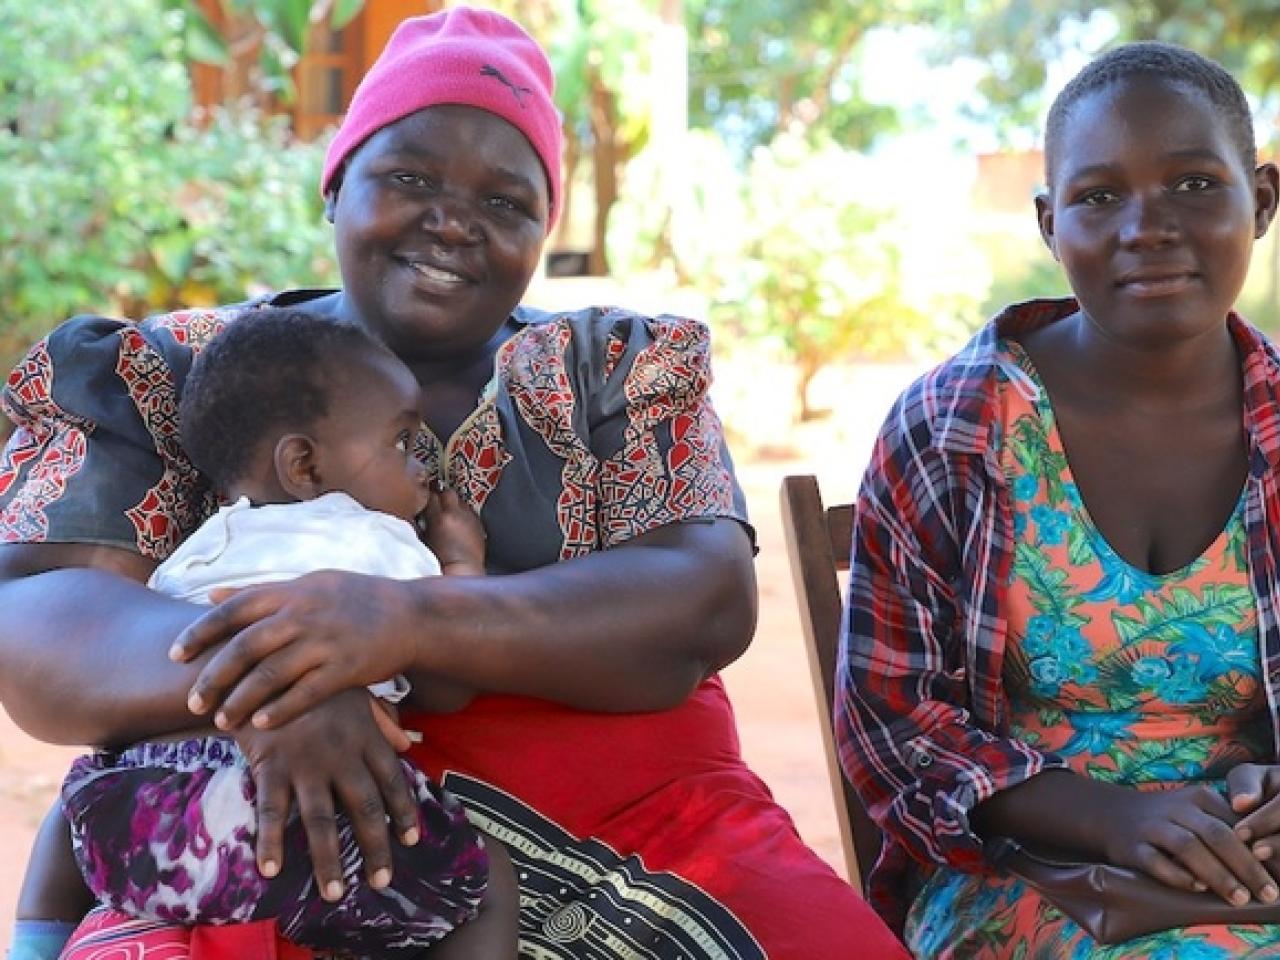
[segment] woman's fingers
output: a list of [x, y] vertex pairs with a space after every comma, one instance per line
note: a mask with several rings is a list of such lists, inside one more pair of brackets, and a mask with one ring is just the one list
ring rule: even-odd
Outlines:
[[403, 766], [398, 761], [385, 768], [370, 765], [379, 780], [389, 819], [399, 841], [406, 846], [416, 845], [421, 838], [421, 823], [418, 805]]
[[[318, 889], [326, 900], [333, 901], [343, 896], [343, 850], [349, 865], [357, 847], [370, 882], [380, 888], [391, 880], [391, 854], [389, 824], [405, 842], [416, 842], [418, 829], [417, 803], [396, 754], [376, 722], [367, 690], [353, 689], [333, 697], [302, 718], [278, 730], [259, 730], [250, 726], [237, 728], [235, 736], [248, 760], [256, 788], [258, 828], [257, 849], [259, 868], [269, 876], [280, 871], [287, 836], [300, 827], [304, 832]], [[296, 820], [290, 818], [291, 804], [296, 804]], [[298, 838], [290, 837], [288, 847], [294, 849]]]
[[1280, 768], [1273, 764], [1239, 764], [1227, 773], [1226, 783], [1232, 809], [1239, 815], [1246, 815], [1254, 812], [1263, 804], [1275, 798], [1280, 791]]
[[1269, 873], [1225, 821], [1213, 813], [1195, 807], [1182, 812], [1163, 834], [1158, 844], [1165, 853], [1177, 861], [1198, 880], [1229, 903], [1240, 906], [1254, 899], [1268, 903], [1276, 901], [1280, 893]]
[[388, 834], [388, 821], [401, 842], [411, 845], [419, 840], [419, 824], [417, 810], [403, 766], [386, 743], [374, 746], [364, 759], [371, 778], [347, 783], [340, 800], [349, 817], [357, 844], [360, 848], [366, 875], [371, 885], [377, 889], [387, 886], [392, 878], [391, 839]]
[[276, 727], [295, 719], [338, 691], [367, 684], [401, 672], [415, 654], [413, 634], [405, 628], [414, 621], [404, 614], [414, 600], [405, 582], [324, 570], [290, 582], [247, 590], [212, 608], [179, 636], [173, 647], [173, 658], [183, 660], [217, 643], [223, 644], [205, 662], [190, 690], [189, 708], [198, 715], [215, 711], [214, 722], [220, 729], [231, 730], [251, 720], [260, 727]]
[[393, 750], [399, 754], [409, 750], [415, 739], [399, 724], [393, 708], [388, 704], [376, 698], [371, 698], [372, 709], [374, 718], [379, 730]]
[[216, 604], [183, 630], [175, 639], [169, 650], [169, 659], [178, 662], [186, 662], [208, 649], [233, 637], [242, 629], [268, 615], [279, 605], [271, 601], [271, 587], [245, 589]]
[[255, 783], [255, 809], [257, 821], [257, 832], [255, 850], [259, 870], [264, 877], [272, 878], [278, 875], [283, 866], [284, 846], [284, 829], [290, 813], [292, 800], [292, 790], [288, 779], [269, 762], [253, 767], [253, 776]]
[[1170, 887], [1198, 892], [1203, 892], [1208, 889], [1207, 885], [1173, 859], [1151, 844], [1143, 843], [1135, 850], [1134, 865], [1145, 873]]
[[300, 820], [306, 835], [317, 887], [324, 900], [334, 902], [340, 899], [344, 891], [341, 850], [331, 784], [318, 781], [309, 783], [304, 780], [298, 780], [296, 796]]
[[[1227, 782], [1232, 808], [1239, 814], [1245, 814], [1236, 825], [1236, 833], [1244, 842], [1256, 845], [1260, 839], [1280, 833], [1280, 768], [1273, 765], [1243, 764], [1229, 772]], [[1271, 851], [1277, 849], [1273, 844], [1269, 844]]]
[[[250, 722], [259, 729], [271, 729], [292, 721], [344, 688], [324, 665], [312, 659], [291, 666], [289, 659], [278, 654], [253, 669], [228, 696], [220, 714], [225, 714], [227, 722]], [[276, 666], [284, 667], [278, 672]]]
[[[315, 674], [324, 668], [329, 658], [324, 645], [297, 643], [298, 626], [269, 617], [246, 628], [230, 643], [217, 652], [202, 669], [192, 685], [189, 701], [190, 708], [216, 709], [215, 724], [221, 729], [230, 730], [252, 719], [257, 727], [276, 726], [295, 718], [341, 688], [324, 685]], [[281, 711], [275, 701], [290, 694], [291, 710]]]

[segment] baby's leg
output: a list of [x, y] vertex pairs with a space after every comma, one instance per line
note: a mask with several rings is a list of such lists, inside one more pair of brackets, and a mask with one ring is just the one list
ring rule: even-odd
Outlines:
[[489, 857], [489, 882], [477, 916], [452, 932], [427, 951], [428, 960], [516, 960], [518, 944], [519, 889], [509, 856], [498, 841], [488, 838], [485, 842]]
[[95, 901], [83, 881], [73, 855], [69, 827], [59, 804], [55, 803], [44, 820], [36, 836], [19, 896], [10, 956], [18, 960], [40, 960], [56, 958], [72, 932]]
[[130, 916], [191, 924], [248, 922], [268, 883], [257, 871], [253, 848], [254, 809], [247, 787], [248, 771], [233, 741], [222, 737], [195, 737], [188, 740], [139, 744], [116, 753], [91, 754], [75, 761], [63, 787], [63, 806], [77, 845], [76, 857], [89, 888], [101, 902]]
[[73, 855], [70, 829], [59, 804], [55, 802], [45, 818], [35, 838], [18, 901], [16, 915], [19, 920], [55, 920], [78, 924], [96, 902], [83, 880]]

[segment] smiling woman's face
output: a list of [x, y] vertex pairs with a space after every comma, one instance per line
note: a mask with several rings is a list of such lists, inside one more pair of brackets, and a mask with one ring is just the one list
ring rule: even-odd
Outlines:
[[1082, 98], [1065, 121], [1055, 155], [1050, 197], [1038, 199], [1042, 235], [1063, 267], [1086, 316], [1109, 338], [1132, 343], [1170, 343], [1220, 328], [1244, 283], [1254, 239], [1265, 230], [1275, 201], [1274, 186], [1262, 172], [1247, 168], [1228, 123], [1204, 94], [1184, 84], [1154, 77], [1119, 82]]
[[355, 152], [328, 207], [350, 315], [407, 361], [466, 357], [486, 345], [519, 302], [538, 265], [547, 226], [549, 199], [546, 174], [532, 146], [515, 127], [495, 115], [473, 107], [448, 105], [428, 107], [378, 131]]

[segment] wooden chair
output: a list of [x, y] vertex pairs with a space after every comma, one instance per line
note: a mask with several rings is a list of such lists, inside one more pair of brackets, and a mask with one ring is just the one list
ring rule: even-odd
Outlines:
[[840, 573], [849, 571], [854, 511], [853, 503], [824, 507], [816, 476], [808, 475], [784, 477], [781, 490], [781, 514], [815, 694], [822, 723], [822, 736], [848, 878], [855, 887], [863, 888], [863, 875], [875, 861], [882, 841], [879, 829], [872, 821], [841, 770], [835, 743], [833, 719], [835, 669], [842, 605]]

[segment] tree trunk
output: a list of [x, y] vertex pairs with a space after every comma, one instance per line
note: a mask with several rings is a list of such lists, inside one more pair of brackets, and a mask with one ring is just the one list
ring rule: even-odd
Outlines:
[[576, 133], [565, 123], [563, 132], [565, 148], [562, 176], [559, 219], [548, 246], [552, 249], [563, 249], [571, 239], [568, 235], [569, 227], [572, 221], [573, 198], [573, 188], [576, 172], [582, 156], [582, 144]]
[[797, 363], [797, 374], [796, 397], [798, 404], [800, 422], [805, 423], [821, 419], [831, 412], [827, 409], [812, 407], [809, 401], [809, 389], [812, 382], [824, 364], [820, 361], [812, 359], [799, 359]]
[[589, 272], [596, 276], [609, 275], [607, 251], [607, 228], [611, 210], [618, 198], [618, 169], [621, 159], [621, 151], [617, 142], [618, 132], [616, 97], [604, 82], [597, 67], [591, 65], [588, 76], [590, 95], [590, 123], [593, 136], [593, 164], [595, 187], [595, 212], [593, 232], [593, 244], [588, 263]]

